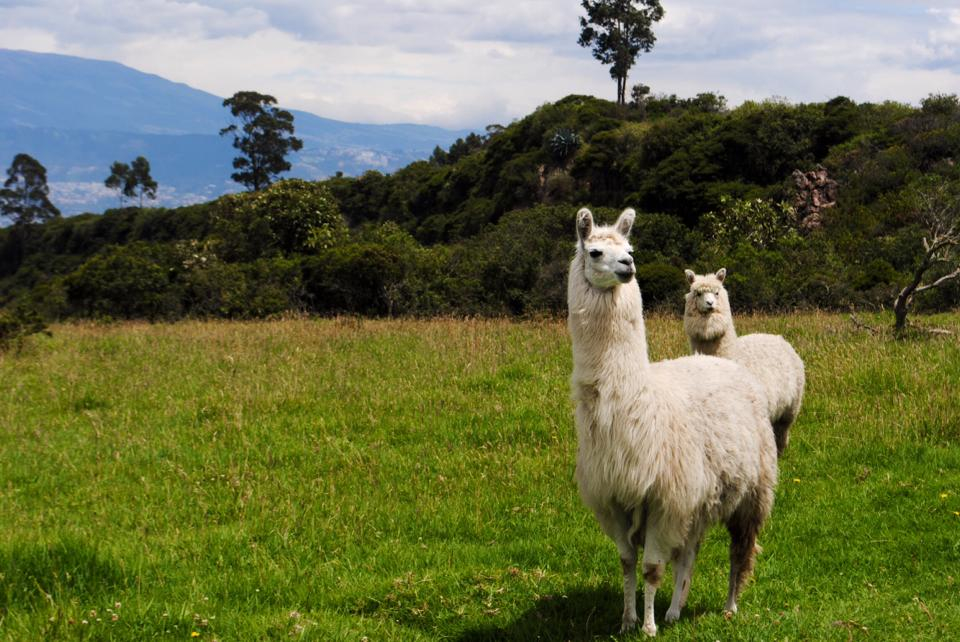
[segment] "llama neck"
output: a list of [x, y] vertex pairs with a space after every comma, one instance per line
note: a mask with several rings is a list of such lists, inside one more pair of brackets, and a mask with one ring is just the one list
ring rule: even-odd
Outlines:
[[696, 353], [728, 358], [732, 358], [736, 352], [737, 340], [737, 335], [732, 318], [729, 314], [717, 314], [707, 320], [699, 319], [694, 324], [699, 326], [697, 329], [688, 333], [692, 351]]
[[583, 261], [579, 251], [571, 266], [568, 285], [568, 324], [572, 339], [574, 362], [574, 379], [593, 386], [602, 379], [617, 379], [621, 376], [628, 377], [646, 369], [649, 364], [641, 295], [635, 280], [605, 291], [594, 288], [587, 280], [583, 272]]

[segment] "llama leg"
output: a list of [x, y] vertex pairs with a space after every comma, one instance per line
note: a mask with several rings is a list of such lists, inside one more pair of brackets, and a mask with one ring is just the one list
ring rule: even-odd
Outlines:
[[602, 529], [616, 544], [620, 558], [623, 575], [624, 606], [621, 629], [621, 633], [633, 630], [636, 626], [637, 620], [636, 602], [637, 580], [637, 548], [632, 540], [631, 535], [634, 528], [632, 515], [618, 509], [608, 511], [596, 512], [597, 517]]
[[625, 555], [623, 549], [620, 556], [623, 573], [624, 607], [621, 628], [621, 633], [631, 631], [636, 627], [637, 621], [636, 602], [637, 580], [637, 551], [634, 549]]
[[734, 614], [737, 612], [737, 598], [752, 574], [754, 565], [756, 550], [756, 539], [764, 517], [755, 510], [745, 510], [743, 506], [730, 518], [726, 525], [731, 537], [730, 552], [730, 571], [728, 596], [725, 608], [726, 613]]
[[794, 410], [791, 408], [785, 411], [782, 415], [773, 422], [773, 426], [778, 459], [782, 455], [789, 443], [789, 430], [795, 418]]
[[681, 610], [685, 606], [691, 585], [693, 570], [700, 543], [699, 533], [695, 533], [673, 561], [674, 573], [674, 589], [671, 604], [665, 616], [665, 622], [672, 623], [679, 619]]
[[657, 630], [655, 619], [654, 606], [655, 596], [663, 577], [668, 557], [660, 540], [652, 530], [648, 527], [644, 548], [643, 563], [643, 575], [645, 582], [643, 630], [648, 636], [655, 637]]

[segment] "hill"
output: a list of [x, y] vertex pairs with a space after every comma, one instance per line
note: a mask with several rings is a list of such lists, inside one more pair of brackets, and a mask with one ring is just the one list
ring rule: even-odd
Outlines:
[[[112, 62], [57, 55], [0, 49], [0, 81], [5, 97], [0, 104], [0, 163], [8, 163], [16, 153], [28, 152], [46, 166], [54, 202], [66, 213], [100, 210], [115, 203], [113, 195], [101, 185], [115, 159], [128, 162], [138, 155], [146, 156], [161, 187], [159, 203], [168, 206], [209, 200], [240, 187], [229, 179], [234, 152], [229, 141], [217, 134], [229, 121], [229, 113], [222, 106], [223, 98]], [[392, 171], [431, 154], [436, 145], [446, 147], [469, 132], [419, 125], [372, 125], [341, 122], [294, 110], [296, 134], [304, 140], [304, 150], [292, 156], [294, 178], [321, 179], [340, 171], [351, 176], [369, 169]]]
[[[407, 315], [537, 315], [565, 310], [564, 279], [571, 252], [573, 214], [580, 206], [591, 206], [599, 220], [610, 220], [625, 205], [639, 210], [633, 236], [637, 276], [647, 306], [678, 310], [686, 285], [683, 268], [702, 272], [727, 267], [731, 301], [737, 310], [888, 308], [901, 288], [911, 282], [924, 250], [924, 211], [933, 196], [960, 195], [960, 100], [954, 95], [928, 96], [919, 107], [895, 103], [859, 104], [841, 96], [823, 103], [793, 105], [774, 100], [726, 108], [721, 97], [703, 94], [687, 99], [664, 95], [627, 107], [587, 96], [570, 96], [544, 106], [506, 127], [468, 136], [390, 174], [373, 171], [319, 181], [285, 180], [262, 192], [236, 194], [180, 208], [129, 208], [0, 230], [0, 305], [23, 303], [51, 319], [71, 317], [103, 318], [262, 317], [294, 310], [320, 314]], [[956, 280], [917, 296], [918, 309], [943, 310], [960, 304], [960, 286]], [[928, 278], [947, 275], [956, 264], [935, 259]], [[960, 217], [960, 197], [942, 204]]]

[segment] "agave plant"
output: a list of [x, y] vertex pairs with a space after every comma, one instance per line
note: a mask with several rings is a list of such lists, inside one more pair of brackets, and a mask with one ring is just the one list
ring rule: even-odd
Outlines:
[[555, 159], [559, 162], [563, 162], [572, 155], [581, 144], [581, 138], [575, 131], [569, 128], [559, 128], [548, 138], [548, 146]]

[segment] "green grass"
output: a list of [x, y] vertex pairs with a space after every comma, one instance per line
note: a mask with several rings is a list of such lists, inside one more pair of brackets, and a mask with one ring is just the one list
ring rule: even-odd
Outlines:
[[[575, 440], [567, 381], [571, 368], [569, 340], [563, 322], [289, 320], [258, 323], [59, 325], [51, 338], [35, 337], [21, 353], [0, 355], [0, 638], [12, 640], [279, 639], [326, 640], [606, 640], [618, 629], [621, 605], [618, 555], [579, 500], [573, 480]], [[724, 620], [727, 536], [721, 528], [711, 531], [701, 551], [688, 606], [676, 625], [661, 624], [672, 590], [669, 578], [657, 598], [661, 640], [939, 640], [956, 636], [960, 620], [960, 352], [956, 335], [897, 341], [858, 330], [843, 315], [801, 315], [741, 318], [740, 333], [766, 331], [785, 334], [806, 361], [809, 389], [784, 460], [774, 513], [761, 536], [763, 551], [736, 618]], [[658, 360], [686, 353], [680, 320], [656, 316], [647, 322], [652, 357]], [[960, 315], [944, 315], [934, 322], [960, 332]]]

